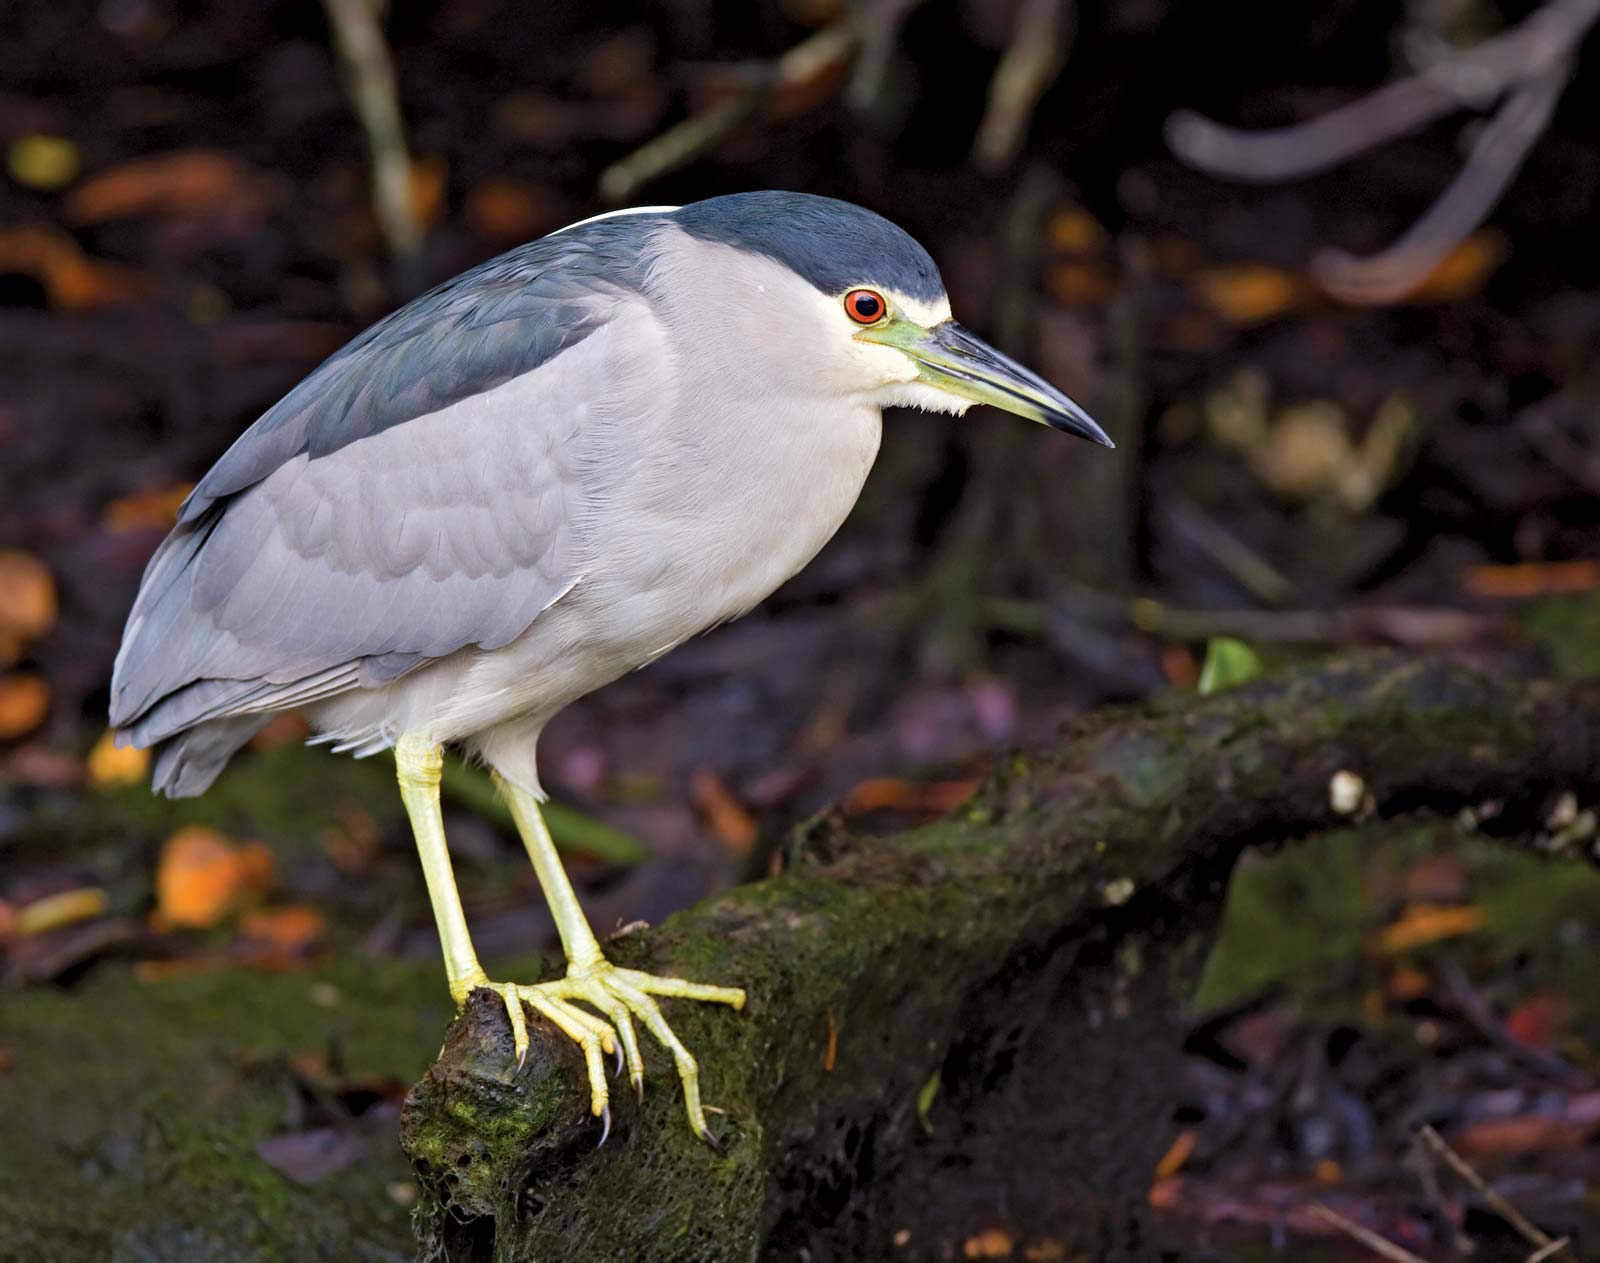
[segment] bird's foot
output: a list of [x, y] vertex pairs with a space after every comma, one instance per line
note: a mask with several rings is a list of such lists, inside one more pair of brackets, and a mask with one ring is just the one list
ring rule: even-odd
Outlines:
[[[601, 1054], [616, 1054], [625, 1065], [635, 1093], [642, 1099], [644, 1084], [643, 1066], [634, 1024], [635, 1017], [672, 1054], [683, 1088], [686, 1110], [691, 1127], [698, 1138], [713, 1144], [700, 1098], [697, 1062], [668, 1025], [654, 996], [677, 997], [742, 1007], [746, 999], [744, 990], [690, 982], [619, 967], [602, 958], [595, 964], [571, 965], [566, 977], [536, 984], [495, 984], [486, 979], [472, 983], [496, 992], [506, 1004], [519, 1067], [527, 1055], [528, 1039], [523, 1002], [542, 1014], [582, 1047], [587, 1067], [593, 1114], [606, 1120], [601, 1144], [610, 1130], [609, 1094]], [[602, 1021], [571, 1002], [580, 1000], [606, 1016]]]

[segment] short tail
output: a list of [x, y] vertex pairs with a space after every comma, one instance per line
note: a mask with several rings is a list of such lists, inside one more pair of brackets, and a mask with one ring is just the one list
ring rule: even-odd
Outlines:
[[253, 714], [212, 720], [194, 726], [156, 744], [152, 788], [170, 798], [191, 797], [203, 793], [213, 782], [234, 754], [272, 719], [272, 715]]

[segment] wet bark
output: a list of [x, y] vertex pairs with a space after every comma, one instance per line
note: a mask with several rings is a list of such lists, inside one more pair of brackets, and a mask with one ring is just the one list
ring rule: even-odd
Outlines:
[[865, 837], [826, 817], [793, 837], [782, 876], [734, 890], [607, 948], [620, 963], [748, 988], [744, 1013], [669, 1001], [671, 1021], [700, 1061], [722, 1153], [691, 1138], [668, 1059], [653, 1055], [644, 1103], [622, 1099], [611, 1139], [598, 1151], [578, 1054], [566, 1040], [535, 1023], [535, 1052], [518, 1075], [499, 1002], [478, 992], [406, 1105], [403, 1136], [421, 1185], [424, 1257], [466, 1261], [961, 1258], [963, 1240], [989, 1225], [1002, 1227], [1024, 1255], [1029, 1242], [1058, 1242], [1068, 1258], [1156, 1259], [1142, 1213], [1153, 1166], [1168, 1143], [1187, 1002], [1214, 938], [1232, 865], [1247, 847], [1303, 839], [1353, 822], [1329, 792], [1336, 773], [1360, 777], [1353, 816], [1475, 812], [1505, 843], [1595, 861], [1589, 840], [1554, 841], [1544, 824], [1564, 790], [1591, 798], [1600, 779], [1600, 687], [1519, 680], [1433, 661], [1374, 654], [1290, 673], [1212, 698], [1089, 717], [1049, 749], [1008, 759], [970, 805], [938, 823], [893, 837]]

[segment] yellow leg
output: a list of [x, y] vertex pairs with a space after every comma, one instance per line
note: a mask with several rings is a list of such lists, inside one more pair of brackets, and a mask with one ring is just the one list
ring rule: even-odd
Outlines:
[[653, 996], [678, 997], [726, 1004], [741, 1009], [746, 997], [741, 989], [699, 984], [617, 967], [606, 960], [567, 878], [534, 796], [523, 788], [499, 781], [550, 907], [569, 966], [566, 977], [534, 987], [550, 999], [565, 1001], [581, 1000], [605, 1015], [619, 1036], [634, 1092], [643, 1093], [643, 1068], [633, 1021], [636, 1016], [673, 1056], [682, 1085], [690, 1125], [700, 1139], [710, 1139], [700, 1098], [697, 1062], [669, 1027]]
[[506, 1007], [520, 1066], [527, 1053], [528, 1039], [523, 1004], [528, 1003], [582, 1047], [589, 1073], [593, 1114], [604, 1117], [609, 1132], [609, 1105], [601, 1054], [617, 1051], [616, 1036], [609, 1025], [555, 995], [547, 994], [539, 988], [491, 982], [479, 963], [471, 940], [447, 850], [439, 803], [442, 754], [440, 747], [417, 733], [403, 733], [395, 748], [399, 788], [412, 826], [442, 946], [449, 989], [459, 1009], [473, 989], [482, 987], [496, 992]]

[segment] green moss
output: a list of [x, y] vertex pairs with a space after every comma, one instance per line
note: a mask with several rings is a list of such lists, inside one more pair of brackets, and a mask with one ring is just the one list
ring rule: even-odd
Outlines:
[[310, 973], [269, 976], [234, 970], [149, 984], [136, 983], [125, 970], [103, 969], [74, 990], [40, 989], [5, 995], [4, 1039], [16, 1062], [0, 1079], [0, 1217], [8, 1249], [31, 1263], [73, 1263], [88, 1258], [180, 1263], [257, 1263], [410, 1259], [412, 1251], [408, 1211], [390, 1198], [386, 1186], [409, 1176], [400, 1154], [380, 1139], [388, 1124], [379, 1119], [369, 1158], [308, 1187], [292, 1183], [256, 1155], [257, 1142], [296, 1123], [287, 1057], [322, 1050], [351, 1077], [384, 1076], [407, 1082], [422, 1069], [448, 1014], [434, 968], [360, 961], [351, 956]]
[[1578, 679], [1600, 677], [1600, 591], [1576, 595], [1545, 598], [1528, 606], [1521, 619], [1524, 632], [1544, 649], [1558, 673], [1567, 678]]

